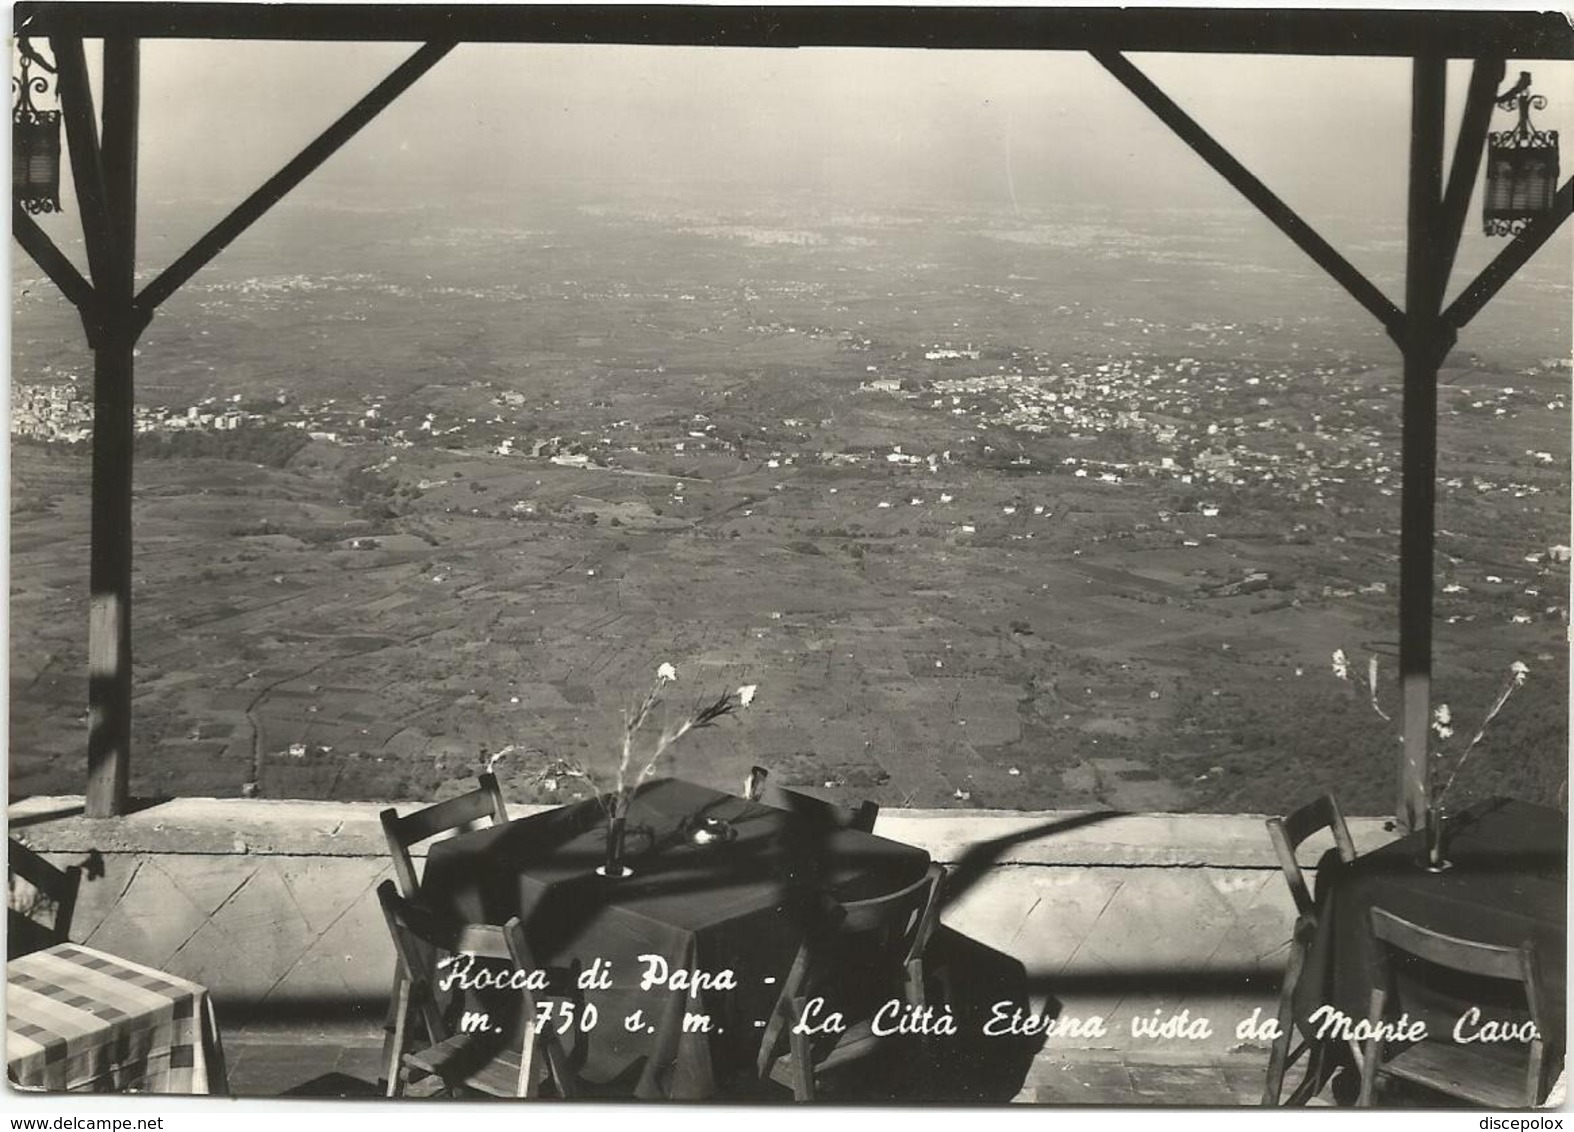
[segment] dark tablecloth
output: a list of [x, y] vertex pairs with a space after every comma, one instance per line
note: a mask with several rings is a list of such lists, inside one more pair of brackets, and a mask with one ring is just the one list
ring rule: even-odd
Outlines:
[[[1419, 831], [1344, 865], [1332, 851], [1321, 860], [1317, 873], [1318, 930], [1297, 994], [1297, 1016], [1305, 1029], [1310, 1013], [1324, 1003], [1355, 1019], [1365, 1019], [1370, 1003], [1372, 954], [1377, 944], [1370, 931], [1369, 909], [1377, 905], [1417, 924], [1448, 935], [1515, 947], [1530, 939], [1537, 947], [1549, 1005], [1549, 1038], [1560, 1051], [1565, 1030], [1567, 903], [1567, 817], [1558, 811], [1521, 802], [1497, 799], [1474, 806], [1450, 820], [1447, 855], [1453, 867], [1431, 874], [1417, 864], [1423, 845]], [[1427, 1022], [1429, 1036], [1448, 1037], [1459, 1017], [1471, 1006], [1480, 1006], [1483, 1018], [1523, 1019], [1522, 994], [1499, 983], [1447, 977], [1433, 969], [1423, 977], [1400, 966], [1394, 973], [1401, 1007]]]
[[[431, 908], [477, 922], [499, 923], [520, 915], [538, 964], [588, 968], [598, 957], [609, 966], [611, 987], [584, 993], [599, 1015], [595, 1027], [578, 1035], [586, 1081], [624, 1084], [639, 1098], [701, 1099], [715, 1096], [730, 1075], [752, 1066], [762, 1028], [801, 939], [820, 911], [824, 893], [844, 902], [883, 895], [920, 879], [930, 863], [925, 851], [855, 830], [820, 830], [793, 814], [670, 778], [648, 784], [630, 804], [627, 844], [632, 877], [611, 880], [595, 874], [605, 855], [605, 817], [596, 801], [579, 804], [437, 842], [430, 849], [421, 892]], [[672, 969], [734, 970], [738, 989], [699, 994], [638, 985], [649, 965], [641, 955], [660, 955]], [[738, 836], [722, 845], [694, 846], [684, 837], [684, 825], [698, 817], [716, 817], [731, 823]], [[709, 1015], [710, 1033], [684, 1027], [685, 1012]], [[624, 1020], [642, 1010], [642, 1025], [631, 1032]]]

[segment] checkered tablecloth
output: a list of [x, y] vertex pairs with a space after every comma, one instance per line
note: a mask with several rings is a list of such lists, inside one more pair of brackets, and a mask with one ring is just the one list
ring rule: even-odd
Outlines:
[[80, 945], [66, 943], [10, 961], [7, 966], [7, 1059], [9, 1080], [17, 1087], [51, 1091], [193, 1093], [223, 1093], [225, 1088], [222, 1048], [210, 998], [203, 986]]

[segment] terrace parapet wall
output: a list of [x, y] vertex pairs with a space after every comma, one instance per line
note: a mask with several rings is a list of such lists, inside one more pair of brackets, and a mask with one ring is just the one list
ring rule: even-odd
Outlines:
[[[1237, 1040], [1235, 1025], [1258, 1008], [1270, 1014], [1284, 965], [1294, 912], [1260, 816], [891, 809], [879, 814], [878, 833], [922, 848], [952, 869], [951, 898], [941, 918], [946, 927], [1022, 963], [1033, 991], [1027, 1007], [1038, 1011], [1052, 994], [1062, 1015], [1105, 1017], [1112, 1049], [1145, 1044], [1130, 1035], [1129, 1018], [1189, 1012], [1213, 1019], [1213, 1037], [1187, 1046], [1195, 1054], [1215, 1054], [1263, 1044]], [[390, 873], [378, 816], [382, 804], [192, 798], [167, 801], [117, 819], [86, 820], [79, 797], [40, 797], [9, 807], [10, 832], [58, 864], [101, 863], [102, 874], [85, 878], [73, 923], [73, 939], [205, 984], [212, 990], [228, 1028], [307, 1027], [372, 1030], [381, 1026], [394, 959], [374, 890]], [[1381, 819], [1352, 819], [1352, 835], [1363, 852], [1393, 837]], [[1309, 843], [1302, 866], [1314, 867], [1323, 846]], [[515, 806], [518, 817], [541, 808]]]

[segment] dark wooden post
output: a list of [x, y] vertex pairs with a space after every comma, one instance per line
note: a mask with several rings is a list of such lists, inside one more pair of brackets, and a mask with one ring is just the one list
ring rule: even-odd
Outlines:
[[1412, 829], [1421, 826], [1429, 798], [1428, 764], [1432, 646], [1434, 522], [1437, 440], [1437, 374], [1448, 340], [1440, 319], [1446, 239], [1441, 224], [1446, 61], [1440, 56], [1418, 56], [1413, 63], [1406, 284], [1402, 457], [1403, 479], [1400, 560], [1400, 665], [1403, 699], [1403, 746], [1399, 757], [1396, 817], [1403, 828]]
[[95, 280], [102, 321], [95, 347], [89, 638], [90, 706], [89, 761], [85, 810], [88, 817], [109, 817], [127, 809], [131, 734], [131, 626], [133, 418], [133, 349], [146, 320], [139, 319], [134, 299], [139, 53], [137, 40], [118, 36], [104, 42], [101, 163], [108, 244], [101, 257], [107, 278]]

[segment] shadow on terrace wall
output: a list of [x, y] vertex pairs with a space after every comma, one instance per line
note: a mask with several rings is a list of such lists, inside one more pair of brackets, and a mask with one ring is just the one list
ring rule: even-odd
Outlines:
[[942, 893], [941, 906], [948, 906], [981, 881], [1009, 849], [1033, 841], [1093, 825], [1127, 815], [1123, 811], [1109, 810], [1076, 815], [1047, 822], [1001, 837], [977, 842], [969, 846], [949, 868]]
[[374, 1099], [384, 1095], [378, 1088], [376, 1082], [334, 1071], [286, 1089], [279, 1095], [284, 1097]]

